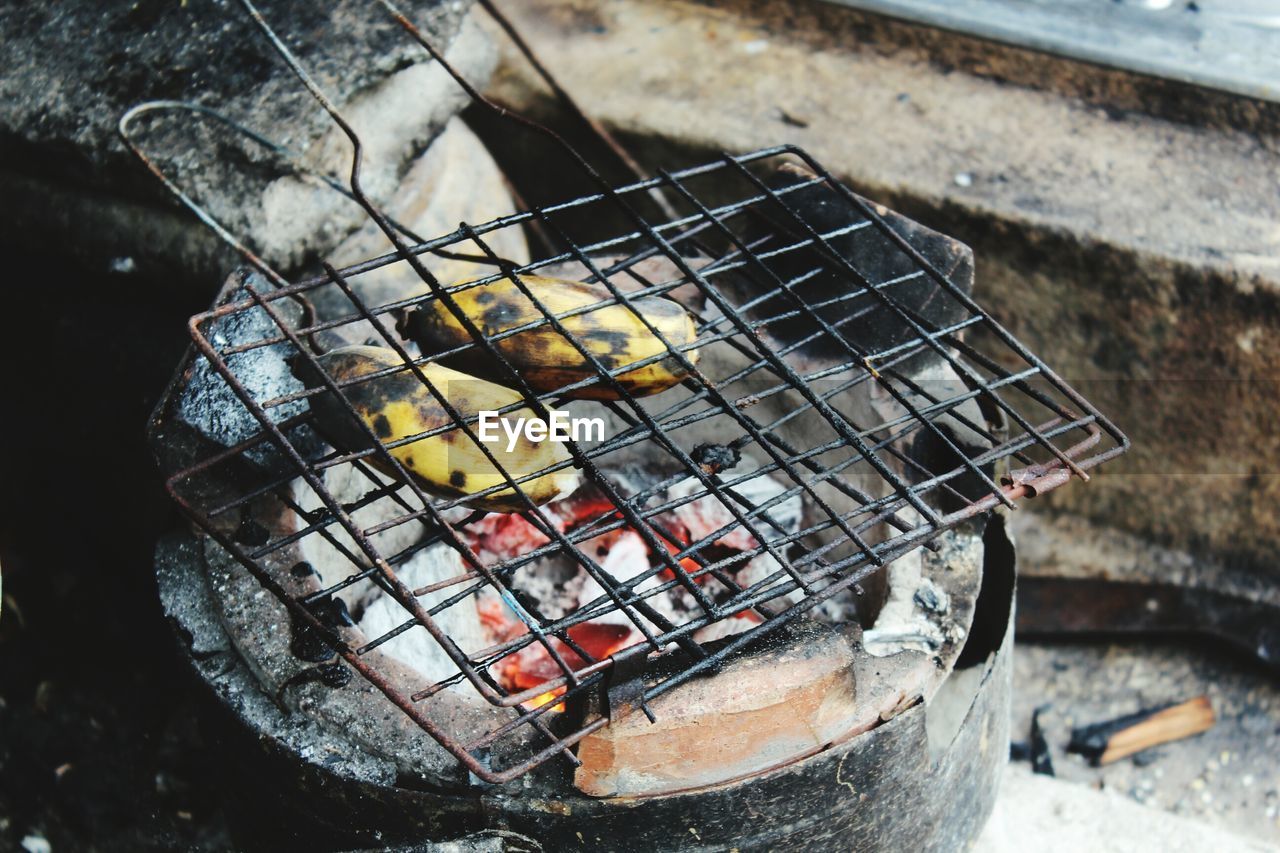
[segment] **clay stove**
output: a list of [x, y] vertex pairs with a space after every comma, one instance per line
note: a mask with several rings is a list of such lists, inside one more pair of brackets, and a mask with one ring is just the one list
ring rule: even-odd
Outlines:
[[[996, 511], [1060, 485], [1125, 450], [1125, 437], [972, 301], [972, 262], [967, 248], [853, 194], [800, 149], [778, 148], [732, 157], [423, 239], [362, 196], [355, 169], [349, 190], [396, 251], [290, 282], [248, 253], [256, 269], [233, 273], [213, 309], [190, 321], [195, 347], [157, 412], [152, 433], [174, 496], [199, 530], [161, 551], [161, 592], [203, 678], [267, 753], [260, 767], [291, 813], [328, 843], [408, 843], [508, 831], [543, 846], [617, 842], [641, 849], [931, 844], [947, 848], [974, 836], [989, 809], [1004, 748], [1013, 554]], [[520, 513], [483, 513], [459, 497], [426, 494], [371, 430], [363, 446], [338, 446], [313, 415], [318, 394], [348, 406], [335, 379], [304, 388], [296, 366], [335, 346], [372, 340], [392, 349], [431, 391], [421, 366], [448, 357], [500, 358], [491, 331], [448, 353], [422, 353], [397, 335], [394, 319], [403, 310], [488, 282], [534, 274], [601, 283], [619, 306], [650, 295], [677, 299], [696, 317], [697, 341], [663, 354], [690, 368], [684, 384], [651, 398], [569, 402], [532, 391], [508, 365], [510, 383], [539, 414], [555, 405], [605, 420], [603, 439], [568, 444], [570, 457], [552, 467], [581, 485], [555, 502], [537, 507], [508, 473], [500, 486], [525, 500]], [[475, 442], [475, 417], [458, 416], [432, 433]], [[356, 140], [302, 67], [298, 77]], [[548, 242], [537, 257], [523, 237], [534, 230]], [[442, 278], [444, 260], [467, 272]], [[665, 213], [646, 212], [655, 192]]]
[[[708, 847], [887, 842], [928, 826], [941, 845], [969, 837], [981, 826], [1004, 753], [1013, 557], [992, 509], [1064, 483], [1074, 466], [1094, 466], [1122, 445], [1098, 450], [1104, 427], [1023, 380], [1044, 366], [1009, 370], [967, 343], [968, 331], [994, 322], [967, 308], [972, 266], [965, 248], [836, 187], [797, 151], [772, 151], [669, 177], [677, 188], [706, 181], [747, 194], [670, 228], [672, 256], [660, 256], [631, 233], [570, 258], [527, 264], [545, 274], [617, 281], [616, 299], [683, 288], [701, 315], [699, 381], [651, 399], [573, 405], [607, 418], [606, 439], [578, 449], [584, 484], [562, 500], [518, 514], [474, 512], [461, 500], [428, 499], [368, 465], [372, 452], [332, 449], [314, 428], [304, 389], [288, 368], [308, 335], [395, 334], [379, 317], [395, 310], [370, 272], [405, 262], [394, 256], [271, 291], [257, 274], [234, 274], [218, 307], [192, 322], [199, 347], [157, 415], [155, 440], [177, 468], [170, 487], [204, 532], [161, 560], [165, 601], [198, 650], [216, 648], [240, 679], [233, 705], [244, 723], [275, 738], [292, 776], [318, 775], [342, 806], [303, 800], [312, 821], [342, 816], [332, 831], [420, 840], [502, 828], [551, 844], [593, 831], [656, 848], [680, 846], [696, 833]], [[747, 210], [764, 202], [817, 222], [810, 239], [758, 231]], [[337, 288], [349, 303], [340, 313], [308, 314], [290, 297]], [[870, 286], [849, 286], [816, 245], [836, 245]], [[705, 222], [744, 227], [717, 249]], [[436, 241], [485, 245], [482, 226]], [[1051, 416], [1024, 432], [1032, 406], [1047, 407]], [[785, 285], [796, 279], [812, 286], [801, 299]], [[750, 264], [781, 284], [763, 287]], [[1027, 453], [1050, 447], [1044, 463]]]

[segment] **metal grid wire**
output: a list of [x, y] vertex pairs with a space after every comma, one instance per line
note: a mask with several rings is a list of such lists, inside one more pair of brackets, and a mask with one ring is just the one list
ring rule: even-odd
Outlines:
[[[393, 253], [292, 283], [272, 273], [273, 290], [246, 285], [243, 297], [190, 320], [197, 351], [262, 427], [262, 433], [173, 474], [168, 488], [180, 505], [326, 645], [482, 780], [507, 782], [560, 753], [576, 764], [573, 745], [617, 718], [717, 666], [762, 636], [844, 594], [891, 561], [982, 512], [1058, 486], [1127, 449], [1125, 436], [991, 317], [881, 215], [799, 148], [779, 147], [719, 160], [594, 193], [425, 240], [392, 222], [359, 188], [359, 138], [248, 2], [244, 4], [275, 48], [350, 137], [358, 153], [346, 191], [396, 246]], [[569, 459], [514, 479], [477, 434], [475, 413], [458, 412], [423, 367], [460, 356], [488, 360], [542, 419], [561, 406], [565, 389], [538, 394], [497, 346], [507, 336], [549, 325], [576, 349], [620, 399], [596, 404], [621, 428], [595, 444], [568, 443]], [[681, 299], [696, 317], [697, 339], [659, 353], [687, 371], [680, 393], [635, 399], [608, 370], [523, 279], [571, 264], [608, 290], [604, 305], [623, 305], [644, 321], [636, 300], [656, 295]], [[486, 513], [467, 509], [469, 497], [443, 498], [423, 488], [392, 449], [448, 432], [475, 445], [504, 476], [489, 492], [513, 489], [526, 508], [521, 516], [540, 536], [524, 552], [485, 559], [469, 529], [486, 523]], [[362, 423], [348, 399], [355, 386], [408, 371], [428, 388], [451, 421], [426, 433], [388, 442]], [[318, 606], [355, 586], [377, 586], [404, 610], [401, 624], [357, 647], [317, 616]], [[314, 339], [366, 323], [403, 364], [349, 381], [327, 375], [315, 353]], [[409, 631], [427, 631], [457, 669], [453, 676], [407, 689], [382, 669], [372, 652]], [[456, 294], [505, 278], [543, 314], [531, 327], [486, 334], [457, 304]], [[325, 540], [353, 565], [348, 576], [300, 596], [287, 591], [271, 561], [309, 536]], [[237, 371], [239, 356], [284, 346], [323, 379], [319, 386], [261, 398]], [[438, 299], [468, 330], [473, 340], [450, 351], [420, 355], [395, 332], [396, 316]], [[526, 484], [556, 469], [578, 471], [595, 501], [569, 525], [554, 525], [526, 494]], [[447, 611], [476, 607], [490, 596], [519, 629], [481, 649], [463, 649], [441, 624]], [[603, 593], [548, 614], [523, 580], [551, 559], [573, 566]], [[319, 425], [310, 407], [288, 418], [278, 413], [321, 395], [340, 402], [365, 432], [362, 446], [314, 448], [304, 437]], [[436, 709], [441, 693], [464, 682], [503, 714], [481, 734], [459, 735]], [[409, 265], [428, 289], [387, 305], [366, 305], [352, 282], [362, 274], [396, 263]], [[636, 576], [614, 578], [587, 544], [618, 530], [643, 539], [652, 565]], [[233, 522], [264, 499], [275, 500], [301, 518], [297, 530], [250, 542], [235, 535]], [[425, 549], [443, 545], [461, 556], [462, 572], [414, 590], [398, 570]], [[489, 247], [503, 229], [534, 229], [548, 236], [555, 250], [530, 263], [512, 264]], [[201, 483], [240, 469], [266, 451], [282, 461], [284, 473], [213, 498]], [[709, 497], [732, 516], [723, 526], [698, 538], [672, 529], [674, 511]], [[422, 261], [428, 253], [488, 262], [488, 274], [462, 284], [438, 281]], [[342, 315], [291, 321], [288, 307], [324, 288], [340, 289], [350, 306]], [[628, 643], [602, 656], [583, 646], [574, 628], [604, 621], [628, 626]], [[220, 322], [264, 311], [275, 329], [255, 340], [226, 343], [216, 332]], [[708, 462], [690, 437], [708, 435], [735, 457], [748, 450], [759, 466], [744, 474]], [[345, 505], [326, 485], [326, 471], [351, 465], [367, 479], [367, 493]], [[530, 685], [513, 686], [501, 673], [532, 648], [554, 667]], [[570, 224], [574, 217], [623, 222], [611, 236], [583, 241]], [[622, 458], [651, 460], [651, 479], [624, 488], [615, 473]], [[422, 530], [413, 545], [385, 554], [375, 537], [407, 525]], [[698, 640], [700, 630], [747, 613], [749, 629], [716, 641]], [[400, 509], [371, 528], [352, 518], [361, 508], [381, 502]], [[815, 193], [840, 214], [835, 228], [803, 202]], [[777, 516], [785, 501], [802, 500], [804, 521], [790, 527]], [[746, 488], [761, 475], [774, 478], [777, 493], [761, 501]], [[771, 558], [769, 574], [744, 582], [742, 569], [762, 555]], [[937, 385], [919, 378], [923, 358], [956, 381]], [[859, 393], [883, 401], [874, 417], [845, 403]], [[892, 276], [876, 276], [859, 258], [891, 258]], [[299, 477], [324, 507], [308, 510], [297, 503]], [[910, 447], [924, 440], [947, 465], [928, 464]], [[732, 532], [749, 533], [748, 546], [728, 551], [719, 543]], [[663, 217], [641, 215], [656, 193], [662, 199]], [[873, 317], [888, 336], [854, 334]], [[728, 359], [693, 359], [693, 351], [727, 353]], [[408, 34], [440, 58], [403, 17]], [[269, 273], [235, 237], [219, 232]], [[919, 303], [920, 286], [928, 285], [930, 311]], [[646, 272], [662, 258], [668, 275]], [[685, 602], [677, 618], [663, 602]], [[783, 182], [773, 166], [792, 163]], [[979, 443], [957, 439], [956, 424]]]

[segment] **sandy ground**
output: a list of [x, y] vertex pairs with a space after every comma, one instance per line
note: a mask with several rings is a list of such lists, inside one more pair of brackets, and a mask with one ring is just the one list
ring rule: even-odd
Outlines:
[[[1033, 709], [1047, 705], [1040, 717], [1058, 778], [1120, 793], [1137, 802], [1180, 815], [1189, 816], [1246, 837], [1280, 844], [1280, 680], [1265, 668], [1199, 642], [1154, 642], [1145, 644], [1064, 645], [1018, 644], [1014, 664], [1013, 738], [1027, 739]], [[1158, 747], [1100, 768], [1091, 767], [1081, 756], [1064, 752], [1072, 727], [1105, 720], [1158, 704], [1186, 699], [1208, 694], [1218, 720], [1213, 728], [1198, 736]]]

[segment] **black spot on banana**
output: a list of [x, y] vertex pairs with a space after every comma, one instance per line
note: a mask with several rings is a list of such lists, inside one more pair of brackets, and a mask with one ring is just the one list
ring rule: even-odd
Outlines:
[[[495, 342], [496, 349], [536, 392], [550, 392], [599, 375], [589, 361], [553, 327], [536, 305], [509, 279], [504, 278], [452, 294], [460, 309], [485, 335], [494, 335], [537, 321], [542, 325]], [[668, 352], [661, 340], [651, 332], [632, 309], [619, 303], [563, 318], [560, 322], [610, 373]], [[437, 298], [404, 313], [400, 331], [427, 352], [444, 352], [472, 341], [459, 319]], [[521, 280], [552, 314], [559, 315], [611, 300], [613, 295], [602, 285], [522, 274]], [[630, 302], [675, 348], [693, 343], [697, 331], [691, 316], [681, 305], [664, 298], [651, 296]], [[655, 394], [674, 386], [688, 374], [677, 360], [669, 356], [616, 375], [616, 380], [628, 394], [637, 397]], [[499, 363], [477, 346], [445, 362], [501, 383], [511, 380]], [[596, 383], [565, 392], [572, 399], [618, 400], [619, 393], [602, 378]], [[697, 349], [684, 352], [690, 363], [697, 363]]]
[[[423, 490], [440, 497], [463, 498], [468, 506], [499, 512], [521, 511], [528, 508], [510, 488], [481, 497], [468, 497], [505, 482], [500, 473], [460, 427], [389, 449]], [[341, 388], [357, 414], [386, 445], [455, 422], [427, 387], [408, 369]], [[464, 419], [481, 411], [497, 411], [523, 399], [518, 392], [437, 364], [421, 365], [423, 373]], [[564, 444], [553, 441], [533, 442], [521, 435], [509, 452], [506, 440], [485, 445], [511, 477], [517, 481], [570, 458]], [[369, 346], [351, 346], [330, 351], [316, 359], [324, 371], [339, 385], [404, 363], [392, 349]], [[309, 399], [320, 429], [334, 445], [352, 453], [372, 446], [368, 436], [338, 398], [326, 391]], [[564, 468], [519, 484], [534, 504], [542, 504], [573, 491], [581, 481], [574, 470]], [[309, 388], [324, 387], [321, 378], [307, 360], [299, 359], [294, 362], [294, 372]], [[392, 477], [397, 473], [378, 455], [366, 457], [371, 465]], [[503, 417], [535, 418], [531, 409], [516, 409]], [[479, 433], [473, 421], [472, 433]]]

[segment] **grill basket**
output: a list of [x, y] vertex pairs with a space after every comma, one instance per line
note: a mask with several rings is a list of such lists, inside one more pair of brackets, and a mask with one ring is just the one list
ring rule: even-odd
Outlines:
[[[579, 740], [698, 676], [799, 616], [848, 613], [877, 571], [957, 525], [1063, 484], [1127, 449], [1125, 436], [971, 299], [968, 256], [963, 248], [853, 194], [800, 148], [776, 147], [638, 180], [425, 240], [394, 223], [360, 192], [358, 163], [347, 186], [329, 183], [360, 202], [397, 248], [390, 254], [289, 282], [244, 250], [263, 275], [242, 276], [215, 308], [189, 321], [195, 348], [185, 376], [222, 387], [224, 404], [251, 418], [256, 431], [229, 447], [211, 448], [172, 473], [167, 486], [186, 514], [286, 606], [304, 635], [299, 653], [336, 685], [353, 669], [482, 780], [506, 782], [559, 754], [573, 762]], [[474, 359], [496, 364], [537, 415], [566, 407], [610, 425], [600, 440], [569, 442], [569, 459], [492, 487], [491, 492], [514, 490], [525, 511], [501, 519], [424, 490], [390, 450], [423, 438], [446, 435], [490, 453], [474, 414], [461, 413], [426, 433], [388, 442], [367, 426], [364, 445], [333, 447], [310, 407], [320, 394], [343, 405], [361, 382], [325, 375], [315, 352], [369, 337], [404, 361], [382, 375], [408, 371], [447, 407], [447, 391], [428, 382], [425, 365]], [[421, 354], [395, 330], [403, 311], [439, 300], [466, 324], [454, 296], [506, 278], [538, 305], [542, 319], [590, 360], [590, 349], [528, 288], [528, 275], [568, 277], [602, 284], [610, 296], [598, 308], [660, 295], [680, 302], [696, 317], [697, 339], [654, 356], [680, 363], [688, 374], [679, 387], [650, 397], [632, 397], [598, 363], [592, 381], [617, 389], [620, 400], [567, 404], [561, 392], [538, 394], [510, 367], [497, 344], [516, 333], [475, 330], [471, 341], [450, 351]], [[450, 663], [447, 676], [412, 685], [388, 671], [378, 650], [414, 632], [428, 636]], [[390, 303], [371, 304], [360, 296], [362, 277], [393, 265], [412, 268], [422, 288]], [[397, 624], [373, 637], [353, 632], [337, 602], [378, 598], [397, 607]], [[548, 511], [525, 494], [530, 481], [555, 471], [575, 473], [585, 485]], [[550, 248], [523, 265], [499, 257], [490, 244], [508, 228], [542, 235]], [[280, 557], [308, 544], [342, 556], [345, 576], [318, 578], [303, 564], [281, 572]], [[645, 569], [619, 577], [602, 545], [624, 538], [643, 547]], [[444, 698], [462, 691], [493, 707], [488, 723], [459, 725]], [[422, 262], [431, 254], [466, 260], [480, 271], [466, 283], [437, 280]], [[273, 46], [342, 126], [342, 118], [247, 2]], [[461, 620], [488, 620], [491, 642], [468, 648], [454, 628]], [[305, 388], [291, 376], [301, 363], [323, 377], [322, 387]], [[455, 567], [419, 585], [407, 566]], [[608, 626], [614, 647], [584, 641], [592, 627]], [[294, 518], [292, 528], [260, 523], [263, 516]], [[694, 510], [708, 524], [693, 533], [686, 521]], [[406, 32], [436, 53], [406, 21]]]

